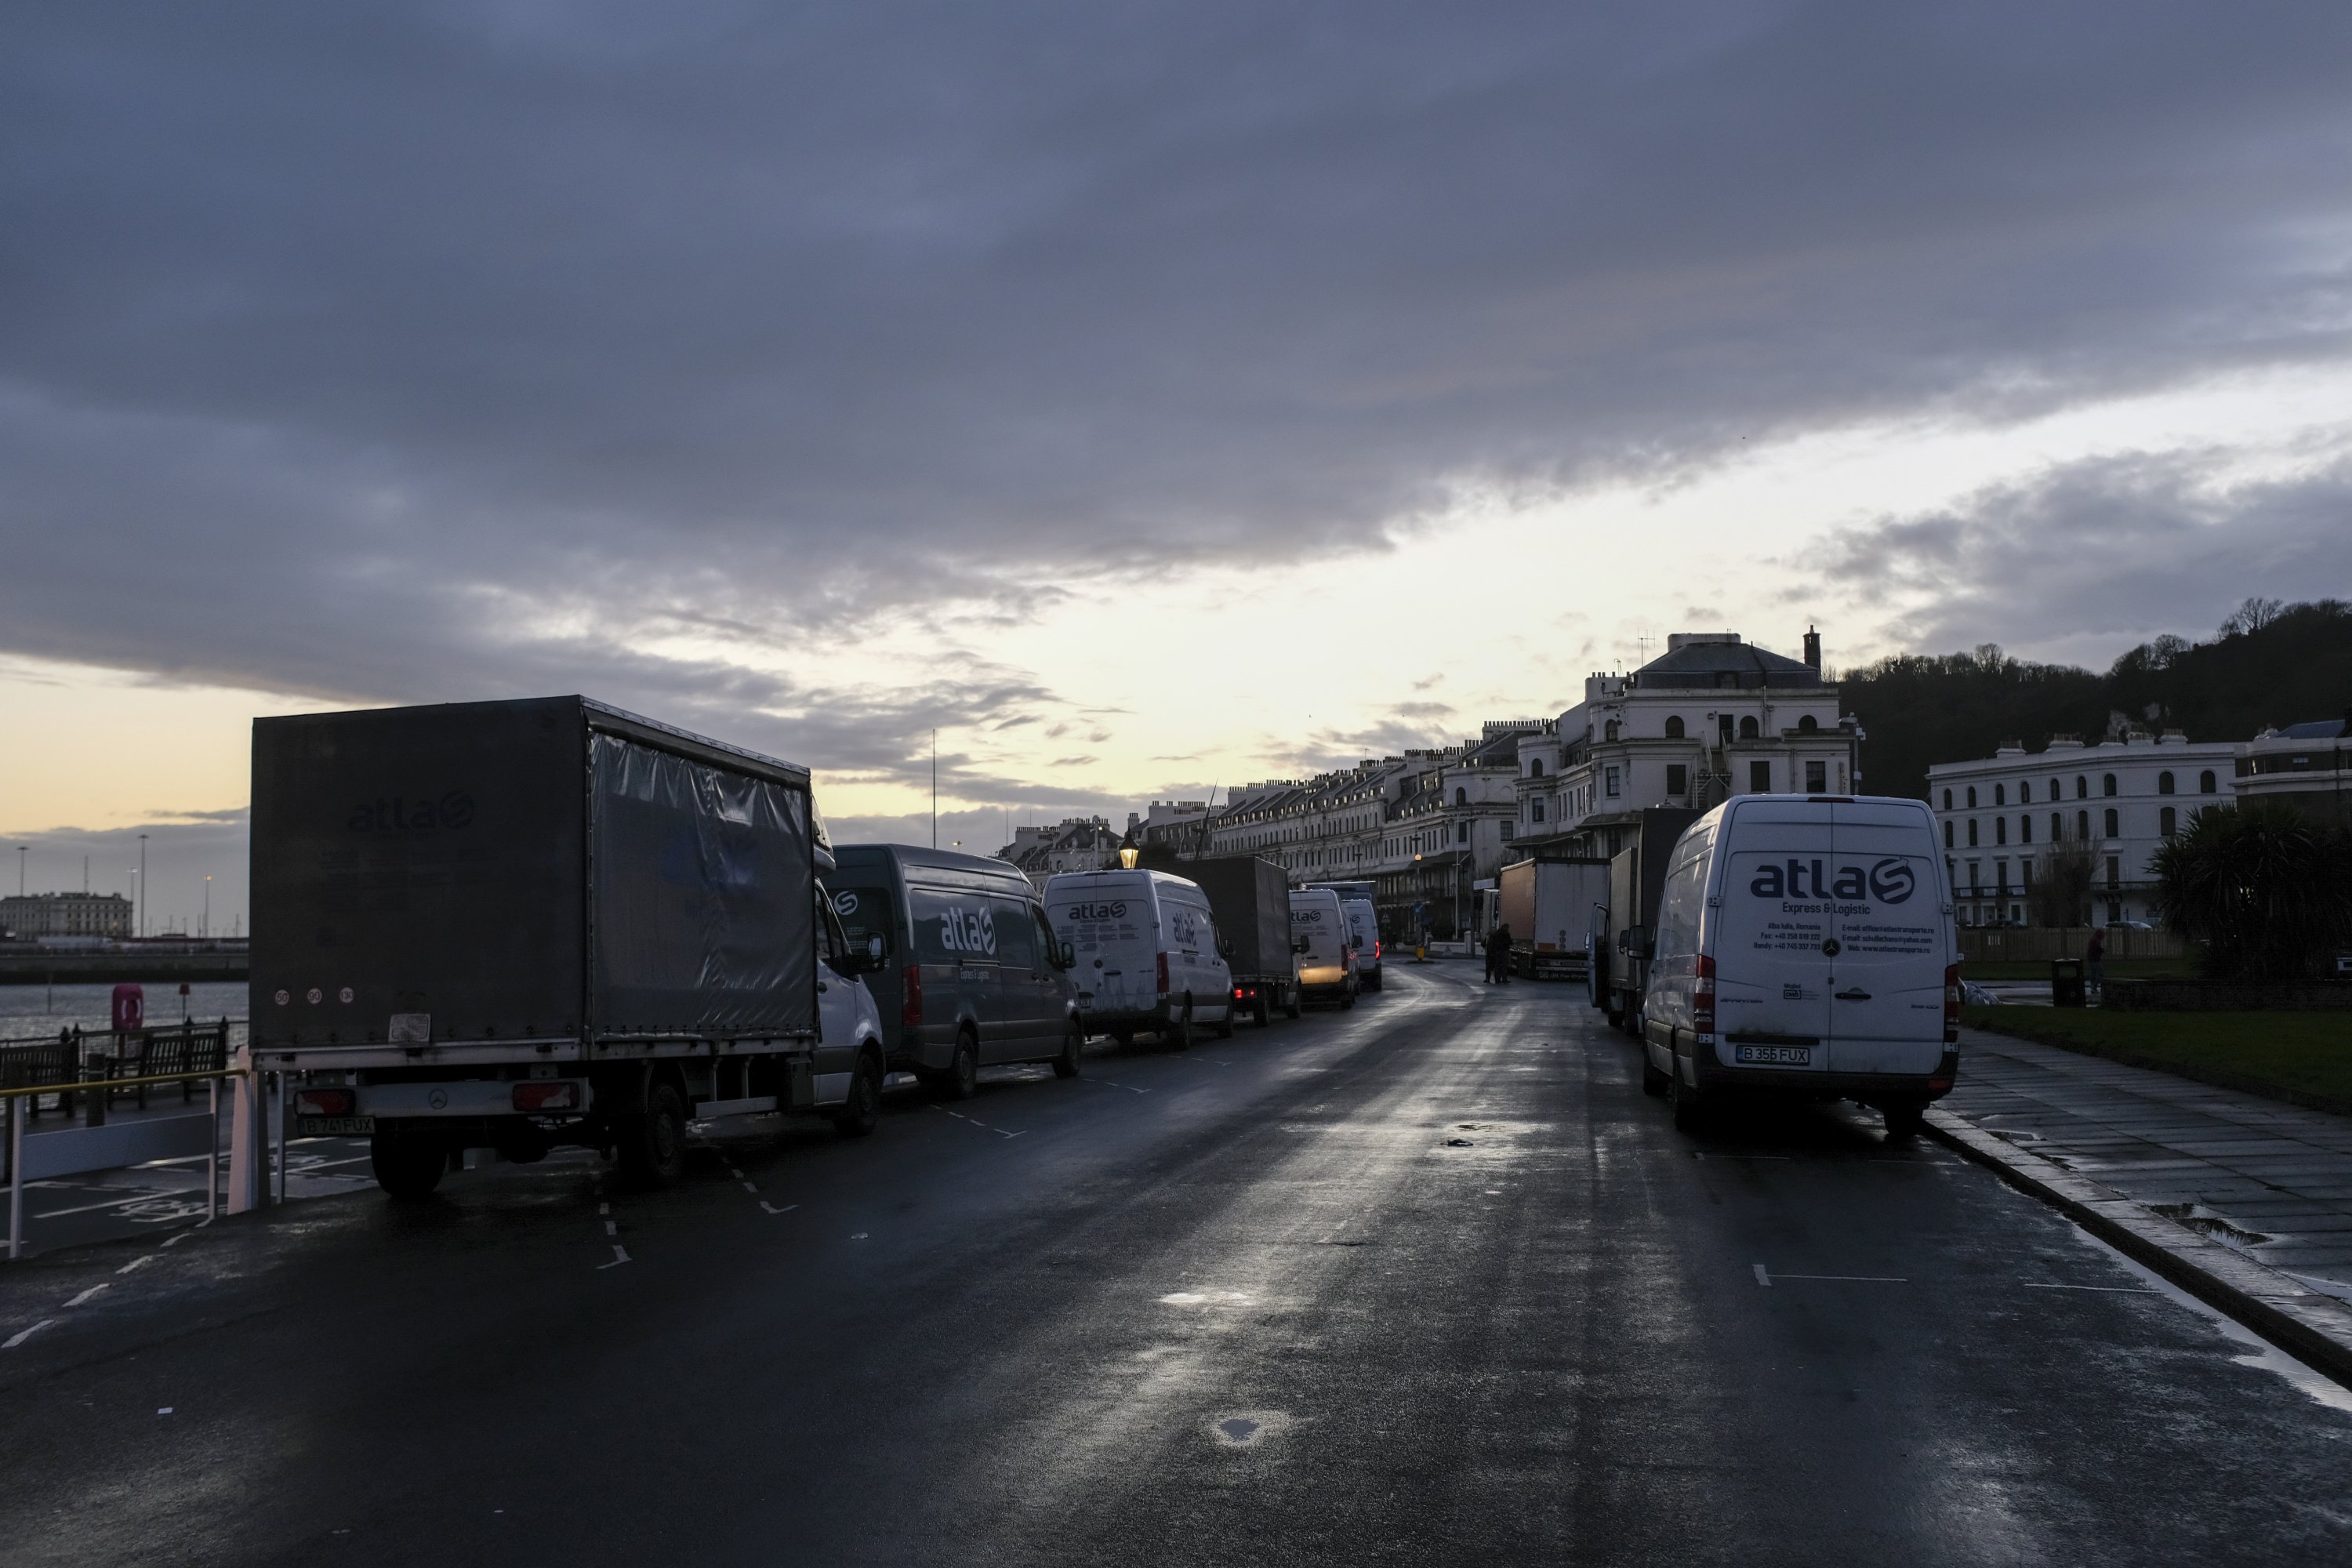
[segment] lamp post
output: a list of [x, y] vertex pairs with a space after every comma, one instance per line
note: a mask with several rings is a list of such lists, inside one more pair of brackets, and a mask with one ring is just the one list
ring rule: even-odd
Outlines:
[[142, 937], [145, 933], [144, 918], [144, 910], [147, 889], [146, 868], [146, 847], [149, 835], [143, 832], [138, 836], [140, 840], [140, 863], [138, 889], [139, 899], [134, 919], [136, 934]]
[[26, 896], [26, 856], [29, 846], [20, 845], [16, 847], [20, 860], [19, 894], [20, 898]]
[[209, 895], [213, 879], [211, 874], [206, 874], [204, 879], [204, 911], [199, 935], [208, 940], [209, 936]]

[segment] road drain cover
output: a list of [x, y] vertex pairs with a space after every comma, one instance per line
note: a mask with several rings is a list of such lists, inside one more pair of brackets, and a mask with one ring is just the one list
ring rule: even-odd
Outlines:
[[1235, 1446], [1245, 1446], [1255, 1437], [1261, 1429], [1260, 1423], [1244, 1418], [1233, 1418], [1219, 1423], [1217, 1428], [1225, 1440]]

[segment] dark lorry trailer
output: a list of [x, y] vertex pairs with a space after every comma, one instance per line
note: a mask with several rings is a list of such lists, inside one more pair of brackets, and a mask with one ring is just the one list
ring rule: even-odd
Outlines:
[[806, 770], [575, 697], [262, 718], [253, 735], [251, 1026], [256, 1066], [291, 1075], [301, 1131], [370, 1135], [379, 1183], [402, 1196], [429, 1192], [455, 1151], [483, 1146], [526, 1163], [563, 1143], [605, 1150], [643, 1179], [671, 1180], [682, 1170], [687, 1119], [836, 1103], [846, 1131], [869, 1127], [884, 1069], [877, 1043], [848, 1029], [820, 1041], [818, 946], [828, 944], [833, 969], [859, 966], [817, 905], [823, 844]]
[[1593, 934], [1594, 957], [1588, 972], [1593, 1005], [1604, 1011], [1611, 1025], [1638, 1035], [1638, 1006], [1646, 984], [1664, 879], [1674, 843], [1702, 814], [1685, 807], [1651, 807], [1641, 810], [1631, 826], [1631, 842], [1611, 858], [1606, 921]]
[[1227, 857], [1182, 862], [1181, 873], [1198, 885], [1208, 898], [1214, 926], [1229, 948], [1226, 956], [1233, 976], [1233, 1006], [1236, 1016], [1246, 1012], [1263, 1027], [1276, 1009], [1293, 1018], [1300, 1016], [1300, 999], [1286, 878], [1279, 865], [1257, 857]]

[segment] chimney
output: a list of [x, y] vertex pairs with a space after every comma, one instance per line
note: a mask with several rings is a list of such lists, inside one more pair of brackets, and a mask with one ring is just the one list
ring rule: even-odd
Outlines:
[[1821, 640], [1817, 630], [1810, 626], [1803, 637], [1803, 662], [1818, 675], [1822, 669]]

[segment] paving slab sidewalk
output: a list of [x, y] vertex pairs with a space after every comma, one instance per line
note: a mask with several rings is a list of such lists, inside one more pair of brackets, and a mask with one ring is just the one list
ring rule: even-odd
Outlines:
[[1960, 1082], [1930, 1116], [1937, 1135], [2075, 1215], [2086, 1227], [2346, 1383], [2352, 1383], [2352, 1120], [2088, 1056], [1976, 1030], [1963, 1030]]

